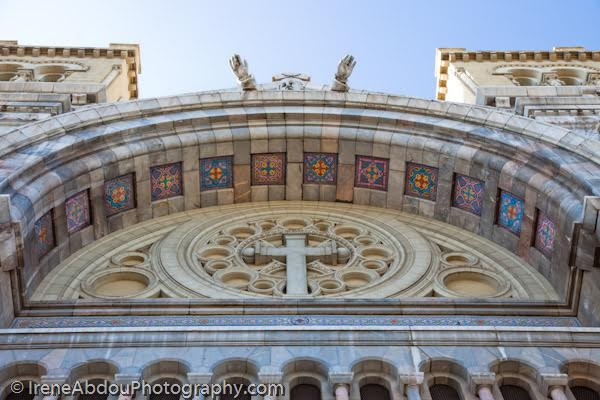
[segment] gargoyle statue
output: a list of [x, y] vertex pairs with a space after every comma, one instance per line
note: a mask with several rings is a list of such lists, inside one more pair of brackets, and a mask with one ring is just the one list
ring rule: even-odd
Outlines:
[[349, 86], [347, 85], [347, 81], [353, 70], [356, 64], [354, 57], [350, 55], [347, 55], [341, 59], [338, 65], [337, 73], [335, 75], [331, 88], [331, 90], [335, 91], [346, 92], [349, 90]]
[[235, 54], [230, 58], [229, 63], [231, 68], [243, 90], [256, 90], [256, 83], [254, 77], [249, 73], [248, 68], [248, 64], [246, 60], [241, 58], [238, 54]]

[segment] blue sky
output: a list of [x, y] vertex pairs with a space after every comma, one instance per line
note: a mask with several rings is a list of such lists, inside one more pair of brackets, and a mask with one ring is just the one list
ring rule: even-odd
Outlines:
[[0, 0], [0, 39], [18, 40], [22, 44], [103, 47], [113, 42], [141, 44], [143, 70], [140, 79], [140, 97], [150, 97], [235, 86], [235, 80], [228, 66], [228, 58], [235, 52], [247, 59], [258, 82], [270, 81], [272, 75], [281, 72], [300, 72], [310, 74], [314, 83], [330, 83], [339, 59], [346, 53], [354, 54], [358, 62], [349, 84], [354, 88], [433, 98], [435, 85], [434, 61], [435, 47], [463, 47], [474, 50], [535, 49], [545, 50], [557, 46], [579, 45], [600, 51], [600, 0], [514, 0], [377, 1], [327, 0], [305, 1], [191, 1], [175, 0], [153, 1], [104, 0], [52, 1], [45, 0], [15, 1]]

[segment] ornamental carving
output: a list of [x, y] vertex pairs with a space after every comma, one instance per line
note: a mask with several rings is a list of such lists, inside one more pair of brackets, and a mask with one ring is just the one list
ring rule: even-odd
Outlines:
[[39, 286], [33, 297], [37, 300], [140, 298], [262, 298], [345, 297], [362, 298], [439, 297], [547, 299], [558, 298], [550, 284], [536, 271], [514, 255], [481, 237], [440, 222], [391, 210], [340, 204], [323, 205], [307, 202], [281, 202], [208, 208], [174, 215], [145, 222], [109, 235], [74, 254], [51, 272]]

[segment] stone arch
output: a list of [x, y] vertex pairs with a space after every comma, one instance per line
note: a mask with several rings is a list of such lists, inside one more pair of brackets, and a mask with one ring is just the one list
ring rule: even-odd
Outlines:
[[212, 378], [212, 383], [218, 383], [224, 380], [230, 381], [232, 378], [237, 379], [241, 379], [245, 381], [245, 383], [254, 383], [258, 382], [258, 373], [259, 369], [255, 363], [247, 359], [237, 358], [233, 358], [220, 361], [211, 368], [213, 373]]
[[187, 382], [187, 374], [190, 370], [189, 364], [185, 361], [178, 359], [161, 359], [150, 362], [143, 367], [142, 366], [141, 373], [142, 380], [148, 383], [152, 383], [159, 379], [174, 379], [182, 383]]
[[501, 393], [503, 385], [514, 386], [525, 390], [528, 393], [530, 400], [539, 400], [547, 398], [541, 393], [539, 385], [541, 381], [541, 377], [537, 369], [529, 363], [525, 361], [517, 359], [509, 359], [492, 362], [489, 369], [496, 374], [496, 383]]
[[[106, 384], [113, 382], [115, 374], [119, 372], [118, 366], [112, 361], [101, 359], [96, 360], [91, 360], [77, 364], [71, 368], [67, 381], [71, 384], [78, 382], [82, 383], [86, 382], [91, 385]], [[80, 400], [87, 399], [97, 399], [97, 396], [82, 394], [75, 397]], [[107, 399], [108, 395], [102, 397]]]
[[110, 381], [114, 380], [114, 375], [119, 372], [119, 368], [116, 363], [108, 360], [100, 359], [95, 360], [90, 360], [76, 365], [71, 368], [68, 379], [69, 382], [76, 382], [85, 379], [89, 380], [94, 379], [102, 379]]
[[22, 68], [22, 65], [20, 64], [4, 62], [0, 64], [0, 81], [8, 81], [16, 75], [18, 69]]
[[445, 385], [454, 390], [461, 400], [470, 400], [474, 399], [469, 388], [469, 374], [467, 368], [458, 361], [450, 358], [432, 358], [422, 362], [418, 369], [425, 374], [425, 378], [423, 390], [428, 398], [431, 399], [432, 395], [429, 389], [436, 385]]
[[569, 360], [561, 365], [560, 368], [561, 373], [567, 374], [569, 378], [568, 389], [576, 400], [580, 400], [577, 395], [577, 391], [572, 389], [574, 388], [583, 387], [591, 390], [595, 392], [596, 396], [600, 396], [600, 364], [589, 360]]
[[398, 376], [398, 368], [388, 359], [370, 358], [366, 357], [355, 361], [351, 366], [351, 370], [353, 373], [352, 392], [359, 393], [362, 387], [367, 385], [374, 384], [382, 386], [387, 390], [391, 399], [397, 399], [402, 397], [397, 384]]
[[11, 393], [10, 387], [10, 383], [17, 379], [23, 382], [32, 382], [39, 383], [41, 377], [47, 374], [47, 367], [42, 363], [35, 361], [19, 361], [17, 362], [10, 363], [0, 368], [0, 399], [3, 400]]
[[[593, 179], [584, 179], [580, 173], [585, 163], [594, 172], [600, 159], [594, 150], [600, 142], [560, 128], [489, 108], [387, 95], [361, 93], [312, 93], [299, 99], [296, 93], [260, 91], [245, 93], [222, 91], [98, 106], [65, 114], [13, 130], [3, 138], [7, 145], [0, 149], [0, 157], [6, 167], [0, 177], [0, 193], [10, 194], [12, 219], [21, 224], [26, 250], [26, 270], [32, 272], [23, 291], [30, 294], [57, 262], [58, 245], [38, 260], [31, 248], [35, 222], [54, 208], [62, 217], [65, 199], [87, 189], [92, 199], [92, 223], [81, 230], [70, 234], [62, 230], [56, 233], [59, 244], [73, 252], [115, 230], [170, 212], [171, 207], [153, 207], [151, 200], [138, 203], [128, 214], [106, 215], [103, 206], [103, 183], [124, 175], [135, 174], [135, 191], [147, 190], [147, 167], [182, 161], [193, 165], [202, 157], [234, 155], [236, 165], [249, 165], [251, 155], [277, 145], [280, 152], [285, 153], [306, 140], [322, 151], [329, 146], [338, 153], [339, 162], [351, 168], [356, 156], [387, 157], [390, 161], [390, 181], [398, 184], [396, 196], [352, 186], [340, 187], [328, 199], [400, 209], [434, 218], [479, 232], [486, 232], [487, 238], [526, 258], [552, 282], [561, 296], [565, 295], [569, 278], [568, 259], [573, 222], [579, 219], [584, 195], [600, 194]], [[445, 171], [445, 197], [449, 196], [453, 173], [472, 174], [489, 181], [490, 191], [506, 190], [525, 200], [525, 191], [542, 196], [527, 196], [535, 201], [558, 222], [557, 250], [552, 261], [519, 248], [534, 232], [530, 223], [522, 239], [499, 229], [492, 217], [464, 223], [465, 219], [448, 217], [449, 203], [441, 200], [430, 203], [405, 197], [402, 187], [404, 168], [407, 162], [418, 163]], [[300, 178], [297, 187], [287, 185], [279, 190], [252, 189], [250, 184], [236, 185], [223, 202], [237, 202], [302, 198]], [[198, 177], [188, 174], [182, 198], [171, 209], [185, 210], [217, 204], [217, 200], [202, 194], [187, 182], [196, 182]], [[573, 162], [561, 163], [565, 155]], [[495, 208], [492, 200], [486, 207]]]
[[282, 368], [283, 376], [282, 382], [286, 388], [290, 393], [297, 385], [311, 385], [318, 388], [323, 400], [333, 399], [333, 392], [330, 384], [328, 380], [329, 368], [325, 362], [316, 358], [311, 358], [303, 357], [290, 360], [284, 364]]

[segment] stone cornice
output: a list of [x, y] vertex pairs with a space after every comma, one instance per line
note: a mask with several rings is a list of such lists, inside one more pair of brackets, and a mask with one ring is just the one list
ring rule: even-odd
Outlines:
[[193, 111], [198, 111], [207, 122], [213, 121], [244, 120], [269, 114], [269, 118], [282, 117], [282, 107], [287, 107], [284, 116], [292, 117], [311, 114], [311, 106], [315, 113], [320, 112], [321, 119], [337, 116], [338, 120], [346, 115], [355, 117], [360, 125], [366, 125], [370, 122], [376, 126], [387, 121], [392, 122], [402, 118], [407, 113], [460, 121], [494, 129], [501, 129], [558, 146], [600, 164], [600, 141], [583, 137], [579, 134], [490, 107], [476, 106], [377, 93], [361, 92], [342, 93], [326, 91], [246, 92], [232, 91], [214, 91], [120, 103], [104, 104], [79, 110], [40, 122], [26, 125], [0, 136], [0, 158], [34, 143], [54, 139], [70, 131], [107, 124], [113, 121], [120, 121]]
[[445, 100], [446, 88], [446, 84], [448, 76], [448, 67], [450, 63], [458, 61], [463, 62], [530, 62], [550, 61], [551, 62], [563, 62], [578, 61], [600, 61], [600, 50], [587, 50], [582, 47], [556, 47], [551, 51], [530, 50], [482, 51], [470, 51], [464, 48], [436, 48], [435, 74], [437, 78], [436, 89], [436, 99], [441, 100]]
[[6, 62], [5, 57], [10, 57], [9, 61], [15, 62], [20, 57], [38, 57], [57, 58], [60, 63], [70, 62], [82, 65], [80, 62], [68, 60], [71, 58], [79, 58], [77, 59], [90, 58], [124, 59], [128, 65], [128, 70], [133, 76], [129, 76], [130, 84], [130, 96], [133, 100], [138, 97], [137, 84], [138, 76], [141, 72], [140, 48], [138, 44], [119, 44], [111, 43], [108, 48], [84, 47], [44, 46], [31, 46], [19, 45], [17, 41], [0, 41], [0, 62]]
[[447, 326], [423, 327], [369, 327], [365, 326], [291, 327], [280, 327], [258, 326], [256, 327], [179, 327], [141, 328], [84, 328], [26, 329], [10, 329], [0, 330], [0, 350], [37, 349], [110, 347], [181, 346], [190, 347], [213, 346], [306, 346], [344, 345], [349, 344], [355, 346], [483, 346], [579, 348], [600, 348], [600, 328], [463, 327]]

